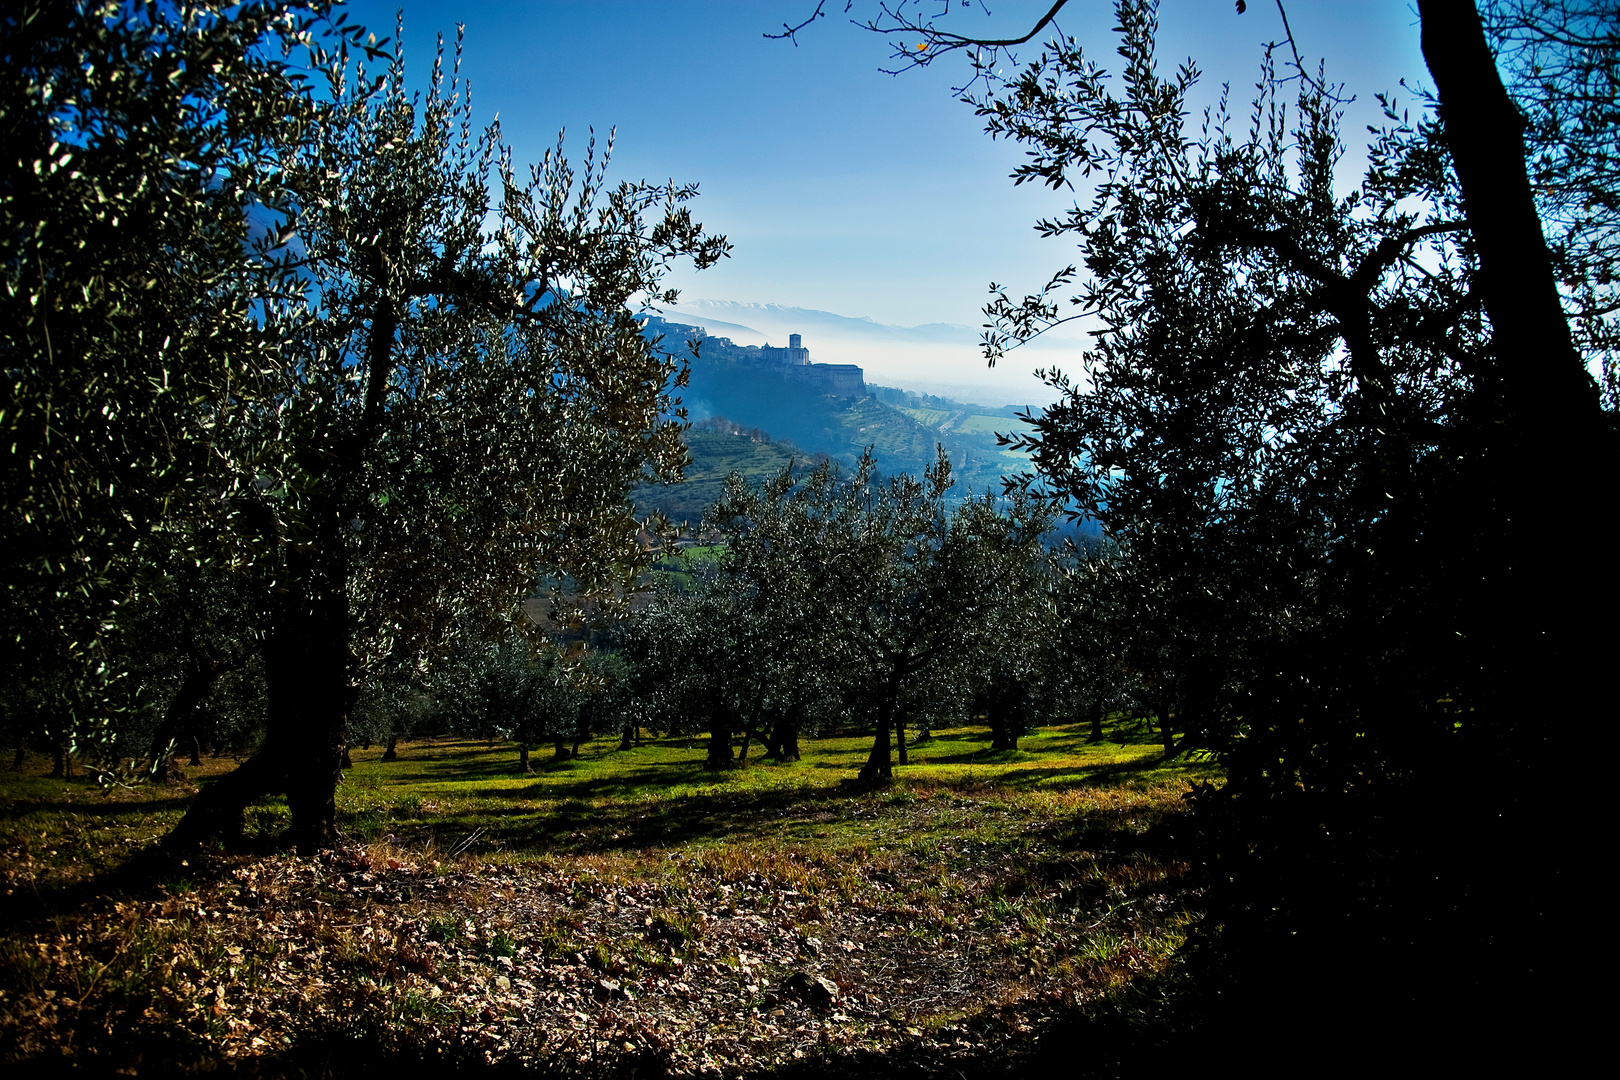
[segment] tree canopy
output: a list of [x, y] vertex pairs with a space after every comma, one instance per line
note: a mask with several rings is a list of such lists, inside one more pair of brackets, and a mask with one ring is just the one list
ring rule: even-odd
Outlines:
[[[984, 41], [946, 30], [947, 9], [885, 8], [871, 28], [904, 34], [906, 65], [972, 49], [970, 101], [993, 136], [1023, 143], [1030, 155], [1012, 179], [1080, 190], [1078, 203], [1036, 227], [1078, 243], [1081, 258], [1021, 299], [993, 286], [984, 351], [992, 361], [1069, 317], [1095, 320], [1081, 378], [1046, 372], [1061, 401], [1033, 420], [1031, 482], [1099, 522], [1115, 546], [1091, 599], [1121, 613], [1109, 643], [1191, 735], [1222, 753], [1228, 784], [1202, 793], [1217, 910], [1229, 945], [1252, 956], [1365, 943], [1419, 948], [1466, 980], [1512, 953], [1499, 928], [1512, 918], [1524, 934], [1551, 910], [1546, 899], [1484, 888], [1492, 851], [1528, 843], [1563, 778], [1554, 727], [1601, 711], [1605, 640], [1581, 615], [1596, 594], [1610, 606], [1614, 584], [1590, 558], [1605, 528], [1586, 469], [1613, 456], [1615, 424], [1588, 369], [1607, 347], [1606, 163], [1616, 115], [1594, 93], [1612, 67], [1612, 13], [1605, 4], [1485, 5], [1486, 20], [1465, 0], [1420, 3], [1424, 54], [1436, 86], [1403, 102], [1389, 96], [1359, 183], [1341, 182], [1339, 103], [1326, 71], [1270, 49], [1249, 109], [1218, 105], [1198, 128], [1185, 103], [1199, 72], [1191, 60], [1164, 74], [1156, 56], [1157, 5], [1118, 2], [1118, 72], [1055, 26], [1059, 0], [1029, 35]], [[1000, 74], [1006, 51], [1052, 26], [1035, 57]], [[1529, 138], [1511, 91], [1533, 106]], [[1483, 775], [1506, 784], [1481, 793]]]
[[11, 685], [15, 724], [29, 725], [64, 750], [105, 728], [116, 669], [107, 655], [116, 614], [171, 552], [190, 559], [208, 557], [205, 525], [226, 517], [219, 495], [231, 482], [228, 441], [233, 428], [272, 397], [264, 375], [276, 366], [281, 343], [265, 325], [264, 312], [295, 293], [289, 266], [270, 238], [252, 233], [245, 208], [287, 212], [292, 205], [288, 164], [313, 115], [303, 76], [276, 57], [295, 44], [355, 37], [325, 20], [325, 5], [187, 3], [182, 5], [22, 2], [0, 14], [0, 134], [10, 154], [0, 184], [0, 228], [6, 289], [0, 296], [0, 351], [6, 375], [0, 393], [3, 614], [3, 678]]

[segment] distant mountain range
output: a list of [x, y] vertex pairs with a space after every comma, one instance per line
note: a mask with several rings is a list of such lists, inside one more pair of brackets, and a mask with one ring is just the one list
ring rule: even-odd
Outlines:
[[867, 317], [851, 317], [820, 310], [780, 305], [700, 299], [683, 302], [663, 314], [669, 320], [696, 322], [706, 326], [717, 336], [728, 336], [745, 344], [762, 344], [766, 342], [745, 340], [748, 335], [771, 335], [784, 341], [788, 333], [802, 333], [807, 339], [820, 335], [873, 342], [975, 346], [979, 338], [979, 328], [962, 324], [935, 323], [906, 327], [878, 323]]

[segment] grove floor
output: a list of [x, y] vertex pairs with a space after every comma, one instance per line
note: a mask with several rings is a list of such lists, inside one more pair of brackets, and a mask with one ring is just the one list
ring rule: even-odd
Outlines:
[[[1163, 972], [1199, 909], [1173, 834], [1189, 783], [1219, 779], [1207, 762], [1160, 763], [1158, 747], [1130, 733], [1088, 746], [1081, 728], [1052, 727], [1024, 740], [1018, 752], [990, 754], [982, 729], [939, 731], [883, 789], [852, 784], [870, 738], [806, 740], [803, 761], [706, 771], [703, 741], [664, 740], [621, 752], [608, 740], [587, 746], [580, 759], [518, 775], [515, 746], [446, 740], [402, 744], [397, 762], [360, 749], [338, 797], [349, 846], [309, 860], [274, 850], [286, 808], [269, 802], [250, 811], [250, 850], [179, 862], [156, 846], [196, 789], [146, 785], [105, 795], [88, 782], [42, 779], [38, 761], [0, 785], [0, 1061], [38, 1066], [56, 1060], [152, 1073], [250, 1065], [255, 1072], [349, 1073], [425, 1056], [460, 1066], [515, 1065], [558, 1074], [707, 1076], [983, 1072], [988, 1061], [1008, 1063], [1052, 1021]], [[231, 766], [222, 760], [192, 771], [201, 783]]]

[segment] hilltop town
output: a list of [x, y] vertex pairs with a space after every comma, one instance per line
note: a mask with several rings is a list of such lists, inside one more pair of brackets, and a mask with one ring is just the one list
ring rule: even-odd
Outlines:
[[807, 384], [811, 389], [840, 399], [864, 397], [867, 393], [863, 369], [858, 365], [811, 362], [809, 350], [803, 346], [800, 333], [790, 334], [788, 347], [740, 345], [726, 337], [710, 336], [705, 327], [670, 322], [654, 315], [644, 319], [644, 335], [663, 337], [667, 348], [679, 341], [697, 341], [704, 361], [746, 364]]

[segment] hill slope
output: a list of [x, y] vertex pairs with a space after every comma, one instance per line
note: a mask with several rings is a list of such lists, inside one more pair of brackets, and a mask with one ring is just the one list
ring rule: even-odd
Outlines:
[[[1002, 476], [1023, 470], [1026, 458], [997, 446], [995, 432], [1014, 430], [1022, 426], [1009, 409], [988, 408], [876, 386], [863, 396], [835, 397], [787, 374], [781, 367], [759, 362], [724, 339], [707, 338], [702, 328], [659, 322], [663, 348], [682, 355], [685, 340], [701, 340], [698, 359], [692, 360], [690, 382], [682, 397], [692, 419], [722, 418], [735, 424], [768, 432], [773, 442], [753, 445], [793, 444], [784, 450], [748, 452], [750, 467], [761, 474], [784, 465], [789, 456], [824, 454], [851, 468], [866, 448], [871, 447], [880, 472], [919, 474], [934, 461], [937, 447], [943, 446], [950, 459], [961, 497], [971, 490], [1000, 489]], [[716, 494], [723, 474], [710, 471], [732, 464], [718, 449], [725, 441], [704, 437], [690, 443], [694, 456], [689, 482], [700, 486], [690, 495], [659, 495], [660, 506], [681, 505], [681, 516], [691, 517], [691, 504], [712, 488]]]
[[781, 472], [792, 461], [804, 466], [812, 457], [791, 444], [772, 441], [744, 431], [704, 430], [695, 428], [686, 433], [685, 439], [691, 458], [684, 483], [641, 487], [633, 495], [638, 517], [645, 518], [656, 510], [675, 523], [699, 521], [705, 511], [721, 494], [726, 477], [736, 471], [755, 482]]

